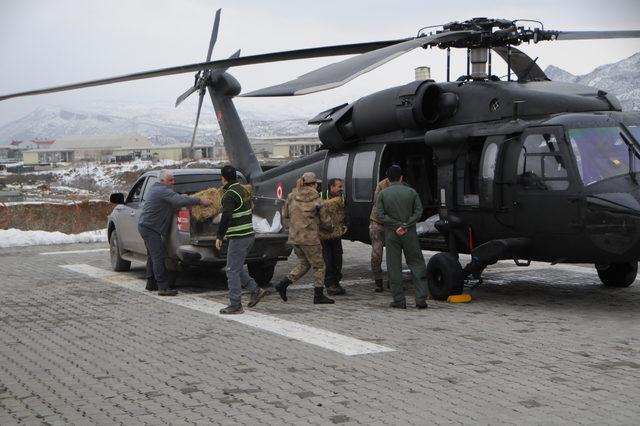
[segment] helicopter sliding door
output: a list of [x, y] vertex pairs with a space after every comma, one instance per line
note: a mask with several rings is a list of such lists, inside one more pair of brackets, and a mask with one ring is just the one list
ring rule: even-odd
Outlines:
[[513, 226], [517, 234], [533, 238], [534, 246], [549, 246], [551, 253], [554, 240], [566, 238], [568, 234], [575, 233], [579, 210], [576, 196], [580, 189], [570, 157], [562, 126], [545, 127], [529, 128], [517, 139], [513, 139], [505, 143], [505, 151], [502, 157], [504, 173], [511, 185], [502, 186], [503, 190], [508, 192], [502, 199], [511, 204], [508, 210], [512, 217]]

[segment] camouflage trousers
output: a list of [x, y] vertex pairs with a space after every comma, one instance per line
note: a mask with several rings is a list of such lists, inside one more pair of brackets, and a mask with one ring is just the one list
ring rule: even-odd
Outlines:
[[297, 281], [308, 272], [311, 267], [314, 271], [314, 287], [319, 288], [324, 288], [325, 267], [321, 244], [315, 245], [294, 245], [294, 252], [298, 258], [299, 261], [295, 268], [291, 271], [287, 278], [294, 283]]
[[369, 234], [371, 241], [371, 268], [374, 275], [374, 280], [383, 279], [383, 274], [381, 266], [382, 262], [383, 252], [385, 237], [385, 232], [384, 225], [383, 225], [371, 220], [369, 228]]

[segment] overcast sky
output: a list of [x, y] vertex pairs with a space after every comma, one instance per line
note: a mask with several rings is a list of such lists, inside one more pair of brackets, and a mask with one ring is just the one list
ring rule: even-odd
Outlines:
[[[492, 1], [370, 0], [365, 1], [329, 0], [320, 1], [194, 0], [0, 0], [0, 94], [203, 61], [205, 57], [215, 10], [223, 8], [219, 38], [213, 54], [214, 59], [226, 57], [239, 47], [245, 55], [317, 46], [399, 38], [413, 36], [420, 27], [481, 16], [510, 19], [523, 18], [542, 20], [547, 29], [578, 30], [640, 29], [640, 3], [636, 0], [579, 0]], [[303, 113], [314, 113], [384, 88], [409, 82], [416, 66], [429, 65], [436, 80], [445, 80], [445, 51], [418, 49], [333, 91], [287, 99], [238, 99], [239, 104], [263, 103], [277, 109], [299, 105]], [[0, 126], [41, 106], [62, 105], [79, 108], [91, 101], [115, 101], [140, 103], [165, 102], [169, 104], [193, 82], [191, 73], [109, 86], [0, 102]], [[551, 42], [520, 46], [544, 68], [551, 63], [575, 74], [589, 73], [596, 66], [620, 60], [640, 51], [640, 39], [599, 41]], [[235, 68], [232, 72], [247, 91], [283, 82], [338, 59], [328, 58]], [[453, 57], [453, 78], [465, 73], [465, 53], [457, 50]], [[494, 74], [505, 74], [506, 66], [498, 58], [494, 63]], [[181, 108], [195, 108], [195, 96]]]

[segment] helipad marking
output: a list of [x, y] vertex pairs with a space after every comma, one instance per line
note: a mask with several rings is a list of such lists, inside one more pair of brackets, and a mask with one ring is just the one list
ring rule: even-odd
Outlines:
[[173, 304], [216, 316], [222, 319], [238, 322], [246, 325], [337, 352], [349, 356], [379, 353], [396, 351], [395, 349], [357, 339], [314, 327], [247, 310], [241, 315], [221, 315], [218, 311], [226, 305], [195, 296], [181, 294], [174, 297], [162, 297], [144, 290], [145, 280], [134, 278], [127, 274], [113, 272], [85, 264], [74, 264], [72, 265], [58, 265], [62, 268], [95, 278], [101, 279], [117, 286], [143, 294]]
[[101, 248], [101, 249], [79, 250], [58, 251], [44, 252], [38, 254], [43, 255], [52, 255], [71, 254], [94, 253], [97, 252], [107, 252], [110, 250], [107, 248]]

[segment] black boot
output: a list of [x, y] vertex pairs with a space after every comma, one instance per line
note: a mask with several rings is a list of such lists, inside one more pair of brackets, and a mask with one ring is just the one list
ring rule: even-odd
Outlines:
[[154, 277], [148, 277], [147, 280], [145, 290], [150, 291], [154, 291], [158, 290], [157, 282], [156, 281]]
[[346, 290], [339, 284], [335, 284], [337, 285], [326, 287], [327, 293], [327, 294], [332, 295], [342, 295], [346, 294]]
[[315, 287], [314, 290], [314, 304], [331, 304], [335, 303], [334, 300], [329, 298], [324, 295], [324, 288], [319, 287]]
[[287, 278], [289, 277], [284, 277], [275, 287], [283, 301], [287, 302], [287, 296], [286, 294], [287, 288], [292, 282]]
[[382, 292], [384, 291], [383, 286], [383, 280], [381, 279], [376, 279], [375, 282], [375, 292]]

